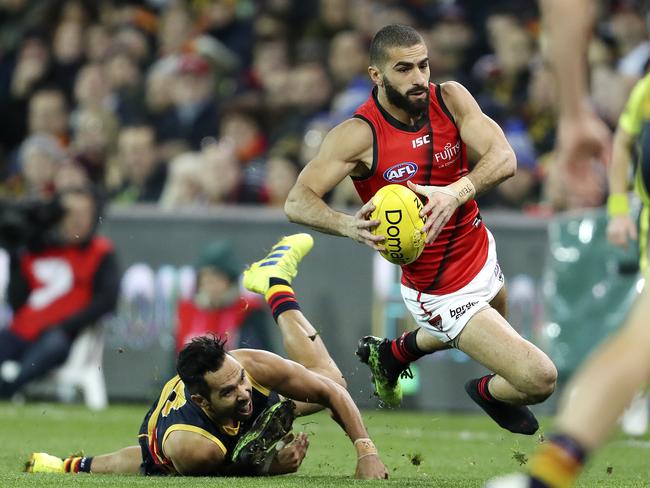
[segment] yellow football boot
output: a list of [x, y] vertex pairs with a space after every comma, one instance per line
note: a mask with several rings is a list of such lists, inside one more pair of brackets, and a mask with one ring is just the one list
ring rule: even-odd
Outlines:
[[25, 471], [31, 473], [65, 473], [64, 466], [64, 462], [61, 458], [44, 453], [32, 453], [28, 461], [25, 466]]
[[269, 278], [279, 278], [291, 283], [297, 272], [298, 265], [303, 258], [309, 253], [313, 246], [313, 239], [311, 235], [303, 233], [283, 237], [264, 258], [252, 264], [248, 269], [244, 271], [243, 280], [244, 287], [250, 291], [264, 295], [269, 290]]

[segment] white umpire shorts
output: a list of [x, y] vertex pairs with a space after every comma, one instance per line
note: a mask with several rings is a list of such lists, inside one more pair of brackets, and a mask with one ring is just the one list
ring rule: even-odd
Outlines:
[[467, 323], [477, 312], [486, 307], [502, 288], [504, 283], [504, 277], [497, 260], [495, 240], [488, 230], [488, 256], [483, 267], [470, 283], [455, 292], [443, 295], [432, 295], [401, 285], [401, 293], [406, 306], [416, 321], [417, 325], [441, 341], [457, 347], [457, 339]]

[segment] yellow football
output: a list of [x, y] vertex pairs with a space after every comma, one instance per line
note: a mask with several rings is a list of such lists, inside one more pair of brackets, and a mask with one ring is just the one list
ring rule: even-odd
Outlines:
[[407, 187], [395, 184], [391, 184], [381, 188], [372, 198], [375, 209], [370, 216], [371, 220], [377, 219], [381, 223], [372, 231], [376, 235], [383, 235], [387, 239], [383, 242], [385, 250], [379, 252], [383, 257], [394, 264], [403, 265], [410, 264], [420, 257], [425, 245], [425, 236], [421, 231], [426, 219], [419, 216], [419, 212], [423, 207], [422, 203], [417, 195]]

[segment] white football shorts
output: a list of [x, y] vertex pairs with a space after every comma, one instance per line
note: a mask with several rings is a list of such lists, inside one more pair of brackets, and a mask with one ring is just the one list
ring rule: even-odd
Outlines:
[[495, 240], [488, 230], [488, 253], [485, 264], [472, 281], [457, 291], [443, 295], [432, 295], [401, 285], [401, 293], [406, 306], [419, 326], [440, 340], [457, 348], [456, 340], [469, 320], [479, 311], [489, 305], [490, 301], [494, 298], [504, 285], [504, 277], [497, 260]]

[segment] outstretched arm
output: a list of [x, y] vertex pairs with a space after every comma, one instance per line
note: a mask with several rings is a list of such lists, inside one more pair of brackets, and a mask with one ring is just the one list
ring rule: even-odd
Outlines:
[[608, 216], [607, 238], [611, 244], [627, 248], [629, 240], [637, 240], [637, 230], [636, 225], [630, 214], [627, 192], [629, 185], [629, 173], [632, 156], [632, 149], [634, 138], [624, 129], [619, 124], [614, 137], [612, 164], [611, 164], [608, 171], [608, 178], [610, 189], [607, 208]]
[[564, 165], [568, 168], [588, 164], [594, 156], [605, 162], [609, 160], [611, 148], [611, 133], [605, 124], [595, 113], [588, 99], [587, 76], [587, 52], [596, 3], [592, 0], [540, 0], [543, 17], [543, 28], [547, 38], [548, 58], [554, 72], [558, 94], [558, 105], [560, 115], [556, 146], [556, 164]]
[[378, 225], [378, 221], [371, 221], [366, 219], [375, 207], [369, 202], [365, 205], [354, 216], [333, 210], [322, 198], [346, 177], [354, 172], [361, 160], [372, 161], [372, 131], [364, 121], [357, 119], [349, 119], [333, 129], [325, 138], [317, 156], [305, 166], [288, 196], [285, 206], [285, 211], [290, 221], [308, 226], [316, 230], [329, 234], [348, 237], [371, 246], [375, 249], [379, 249], [382, 238], [371, 233], [370, 229]]
[[357, 451], [358, 459], [356, 474], [358, 478], [368, 479], [372, 478], [379, 479], [387, 478], [388, 474], [365, 428], [359, 411], [346, 389], [330, 379], [306, 369], [304, 366], [266, 351], [255, 351], [254, 359], [250, 357], [245, 363], [245, 369], [259, 382], [288, 398], [302, 402], [317, 403], [330, 409], [335, 419], [341, 426], [353, 443]]
[[609, 219], [607, 231], [607, 236], [610, 243], [627, 248], [629, 239], [637, 240], [637, 233], [636, 224], [630, 214], [628, 198], [629, 179], [632, 157], [633, 147], [641, 131], [644, 121], [644, 112], [648, 93], [650, 89], [650, 77], [646, 76], [636, 84], [619, 119], [614, 137], [613, 146], [612, 162], [608, 170], [608, 178], [610, 193], [607, 204], [608, 215]]
[[182, 430], [173, 430], [163, 444], [164, 453], [172, 462], [175, 470], [180, 474], [186, 476], [242, 476], [279, 475], [297, 471], [304, 457], [309, 443], [306, 434], [299, 434], [291, 439], [287, 439], [287, 445], [276, 453], [268, 471], [261, 472], [255, 467], [245, 464], [228, 462], [227, 455], [225, 448], [195, 432]]

